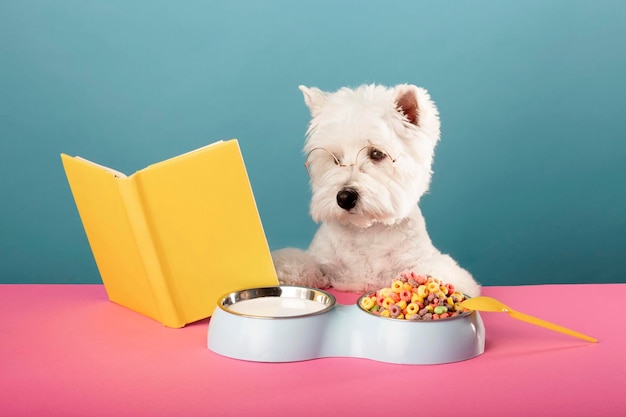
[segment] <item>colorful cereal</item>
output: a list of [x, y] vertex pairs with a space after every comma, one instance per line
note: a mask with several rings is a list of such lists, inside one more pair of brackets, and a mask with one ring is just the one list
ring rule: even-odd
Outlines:
[[410, 320], [440, 320], [456, 316], [466, 311], [460, 304], [466, 297], [451, 284], [443, 283], [439, 279], [430, 276], [418, 275], [412, 272], [403, 272], [391, 282], [391, 286], [383, 288], [367, 296], [362, 297], [360, 303], [361, 308], [373, 314], [392, 318]]

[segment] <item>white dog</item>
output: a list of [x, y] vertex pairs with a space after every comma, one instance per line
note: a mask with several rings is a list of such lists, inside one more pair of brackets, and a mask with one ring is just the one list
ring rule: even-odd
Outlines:
[[392, 88], [375, 85], [366, 85], [353, 89], [343, 88], [331, 94], [315, 88], [299, 87], [312, 116], [304, 149], [307, 155], [305, 164], [311, 180], [312, 194], [310, 209], [313, 220], [321, 224], [307, 251], [291, 248], [274, 251], [272, 255], [280, 283], [287, 285], [300, 285], [315, 288], [333, 287], [340, 291], [365, 292], [389, 286], [399, 272], [409, 271], [438, 278], [470, 296], [479, 295], [480, 287], [468, 272], [460, 267], [449, 255], [443, 254], [433, 246], [417, 203], [430, 186], [434, 149], [440, 137], [440, 123], [437, 109], [426, 90], [416, 86], [403, 84]]

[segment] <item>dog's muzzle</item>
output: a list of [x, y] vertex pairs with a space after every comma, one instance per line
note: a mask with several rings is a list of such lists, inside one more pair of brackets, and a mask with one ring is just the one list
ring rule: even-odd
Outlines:
[[359, 196], [356, 190], [349, 188], [345, 188], [338, 192], [336, 197], [337, 203], [341, 208], [345, 210], [349, 210], [355, 207]]

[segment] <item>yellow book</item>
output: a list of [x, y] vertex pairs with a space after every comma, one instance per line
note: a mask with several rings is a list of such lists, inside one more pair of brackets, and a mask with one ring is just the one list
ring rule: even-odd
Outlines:
[[169, 327], [178, 328], [211, 315], [219, 296], [239, 288], [278, 285], [269, 249], [237, 139], [218, 142], [147, 167], [129, 176], [79, 157], [60, 154], [75, 202], [107, 294], [110, 300], [154, 319]]

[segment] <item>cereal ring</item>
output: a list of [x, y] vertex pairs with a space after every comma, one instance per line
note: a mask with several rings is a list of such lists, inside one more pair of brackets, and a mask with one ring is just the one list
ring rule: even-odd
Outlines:
[[376, 300], [377, 305], [382, 306], [382, 304], [384, 300], [386, 297], [381, 295], [377, 295]]
[[388, 310], [390, 314], [391, 317], [395, 318], [399, 316], [401, 312], [401, 311], [400, 307], [394, 304], [393, 304], [391, 305], [390, 305]]
[[411, 302], [414, 303], [422, 303], [424, 302], [424, 298], [415, 293], [412, 293]]
[[404, 283], [400, 280], [394, 280], [392, 284], [391, 289], [393, 292], [398, 293], [403, 289], [403, 285]]
[[384, 296], [386, 297], [392, 292], [391, 288], [386, 287], [379, 290], [379, 294]]
[[429, 294], [427, 286], [422, 284], [418, 288], [417, 294], [421, 297], [426, 298], [428, 295]]
[[386, 297], [383, 301], [381, 305], [384, 309], [388, 309], [390, 306], [391, 305], [395, 305], [395, 301], [390, 297]]
[[438, 315], [440, 315], [447, 312], [447, 307], [443, 306], [438, 306], [434, 308], [434, 313]]
[[365, 297], [367, 298], [363, 298], [361, 302], [361, 306], [365, 309], [369, 311], [370, 310], [376, 305], [376, 302], [374, 298], [370, 297]]
[[428, 292], [431, 293], [435, 293], [439, 291], [439, 286], [437, 283], [433, 282], [429, 282], [427, 285]]
[[406, 310], [407, 314], [414, 315], [412, 314], [417, 314], [419, 311], [419, 305], [416, 303], [411, 303], [407, 305]]

